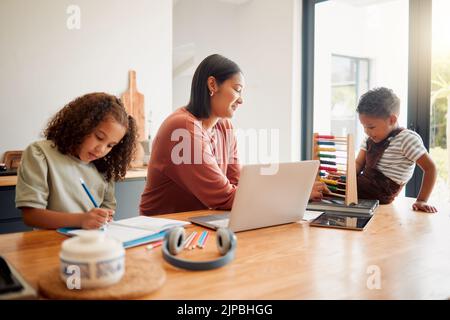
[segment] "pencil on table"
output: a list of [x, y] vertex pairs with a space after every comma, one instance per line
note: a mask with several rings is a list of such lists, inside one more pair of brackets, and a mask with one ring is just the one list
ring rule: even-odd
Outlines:
[[200, 248], [202, 249], [206, 246], [206, 242], [207, 242], [209, 236], [209, 232], [207, 231], [206, 230], [206, 234], [201, 244]]
[[184, 245], [184, 249], [188, 249], [189, 248], [191, 243], [193, 239], [197, 233], [196, 231], [193, 231], [188, 237], [185, 242]]
[[195, 244], [198, 238], [199, 235], [196, 231], [196, 234], [194, 238], [192, 239], [191, 244], [193, 245], [190, 245], [189, 249], [191, 250], [195, 248], [196, 245]]
[[199, 247], [200, 248], [203, 242], [203, 240], [207, 233], [207, 231], [203, 231], [199, 239], [198, 238], [197, 247]]
[[157, 247], [163, 244], [163, 241], [161, 240], [159, 241], [155, 241], [157, 242], [152, 243], [147, 246], [146, 247], [147, 250], [152, 250], [152, 249]]

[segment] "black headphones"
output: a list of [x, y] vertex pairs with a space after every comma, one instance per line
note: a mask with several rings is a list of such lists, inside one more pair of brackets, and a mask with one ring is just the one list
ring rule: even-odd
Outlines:
[[221, 267], [232, 261], [234, 259], [237, 240], [233, 232], [229, 229], [219, 228], [216, 233], [216, 241], [217, 247], [222, 257], [214, 260], [204, 261], [191, 261], [175, 257], [180, 252], [183, 250], [185, 241], [185, 231], [183, 227], [177, 227], [170, 230], [166, 233], [162, 249], [163, 257], [166, 261], [176, 267], [191, 270], [208, 270]]

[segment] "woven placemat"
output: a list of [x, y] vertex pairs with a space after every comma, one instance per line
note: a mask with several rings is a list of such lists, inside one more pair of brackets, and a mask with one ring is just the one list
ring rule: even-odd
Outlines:
[[165, 281], [166, 276], [164, 270], [159, 263], [150, 259], [126, 257], [126, 269], [123, 277], [120, 281], [114, 285], [102, 288], [74, 290], [68, 289], [66, 285], [61, 279], [59, 273], [59, 267], [52, 270], [41, 277], [38, 283], [39, 292], [44, 298], [55, 299], [79, 299], [102, 300], [136, 299], [149, 294], [161, 287]]

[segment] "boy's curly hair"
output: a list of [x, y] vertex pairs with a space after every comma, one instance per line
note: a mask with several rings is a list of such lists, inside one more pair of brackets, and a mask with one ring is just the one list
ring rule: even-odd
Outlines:
[[381, 118], [387, 118], [393, 114], [399, 115], [400, 105], [400, 100], [394, 92], [390, 89], [384, 87], [381, 87], [370, 90], [362, 95], [359, 101], [356, 111], [360, 114]]
[[102, 173], [107, 181], [115, 180], [116, 181], [124, 178], [135, 153], [135, 145], [137, 138], [137, 129], [135, 120], [127, 113], [120, 99], [112, 95], [104, 93], [90, 93], [77, 98], [70, 102], [55, 115], [49, 122], [44, 132], [45, 137], [53, 142], [61, 153], [77, 156], [80, 147], [85, 138], [107, 117], [111, 117], [127, 129], [125, 134], [121, 141], [116, 145], [112, 149], [107, 155], [92, 162], [100, 173]]

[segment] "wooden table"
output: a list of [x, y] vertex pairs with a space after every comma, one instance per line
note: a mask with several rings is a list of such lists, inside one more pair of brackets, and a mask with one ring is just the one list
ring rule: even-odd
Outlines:
[[[450, 215], [446, 206], [438, 206], [439, 212], [434, 215], [410, 210], [413, 199], [400, 197], [392, 205], [380, 206], [365, 231], [354, 231], [311, 227], [305, 222], [296, 223], [250, 231], [237, 233], [238, 242], [236, 258], [231, 264], [217, 270], [197, 272], [176, 269], [163, 261], [160, 247], [149, 252], [143, 246], [127, 249], [127, 256], [153, 256], [155, 263], [161, 263], [167, 272], [167, 280], [163, 287], [146, 298], [151, 299], [446, 299], [450, 297]], [[0, 235], [0, 254], [6, 257], [35, 288], [40, 275], [59, 264], [58, 258], [61, 242], [66, 238], [52, 230]], [[179, 256], [200, 260], [218, 257], [215, 245], [215, 236], [210, 236], [207, 248], [184, 252]], [[184, 220], [191, 215], [208, 214], [212, 211], [198, 211], [161, 216]], [[190, 226], [188, 231], [201, 230], [198, 226]], [[377, 288], [376, 279], [380, 279], [381, 287]]]

